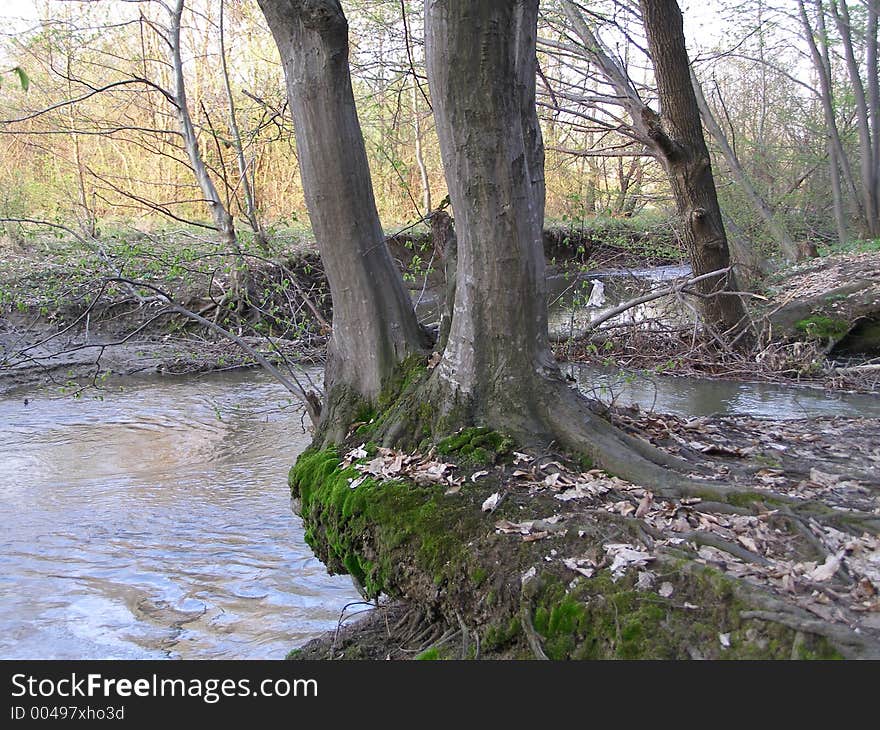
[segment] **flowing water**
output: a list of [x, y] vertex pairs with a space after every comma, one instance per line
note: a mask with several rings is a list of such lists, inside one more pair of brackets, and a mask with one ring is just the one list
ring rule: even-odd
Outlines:
[[[127, 380], [124, 388], [108, 388], [98, 400], [91, 393], [75, 400], [50, 391], [0, 400], [0, 629], [0, 658], [282, 658], [287, 651], [335, 625], [343, 606], [360, 599], [347, 577], [329, 577], [304, 542], [300, 521], [290, 511], [286, 472], [308, 441], [299, 409], [286, 404], [286, 391], [262, 373], [248, 372], [177, 379]], [[880, 397], [841, 394], [803, 388], [685, 379], [624, 376], [594, 368], [567, 366], [585, 390], [601, 398], [679, 414], [733, 413], [780, 419], [832, 414], [880, 417]]]
[[100, 401], [88, 394], [76, 400], [48, 392], [0, 400], [0, 584], [0, 658], [282, 658], [288, 650], [335, 626], [342, 606], [359, 598], [347, 576], [330, 578], [304, 542], [300, 521], [292, 514], [285, 475], [307, 441], [298, 409], [284, 406], [286, 391], [264, 376], [251, 373], [180, 380], [131, 381], [123, 389], [108, 389]]

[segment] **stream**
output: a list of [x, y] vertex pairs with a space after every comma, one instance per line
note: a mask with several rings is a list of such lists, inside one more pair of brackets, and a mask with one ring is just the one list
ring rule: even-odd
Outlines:
[[[240, 372], [178, 378], [135, 378], [74, 399], [46, 389], [0, 400], [0, 515], [5, 526], [0, 541], [0, 658], [282, 658], [289, 650], [334, 627], [344, 605], [360, 600], [348, 577], [330, 577], [305, 544], [300, 521], [291, 511], [285, 475], [308, 440], [300, 410], [288, 403], [286, 391], [261, 372]], [[726, 413], [783, 419], [828, 415], [880, 417], [880, 397], [776, 385], [622, 375], [611, 371], [572, 365], [566, 367], [586, 391], [605, 400], [686, 415]]]
[[360, 599], [347, 576], [330, 577], [304, 541], [301, 524], [291, 510], [285, 475], [308, 440], [297, 407], [278, 408], [287, 402], [286, 391], [261, 373], [242, 373], [180, 379], [129, 380], [96, 398], [93, 391], [76, 400], [51, 391], [31, 393], [28, 406], [19, 398], [0, 399], [0, 513], [4, 526], [0, 546], [0, 658], [283, 658], [288, 651], [334, 626], [344, 605]]

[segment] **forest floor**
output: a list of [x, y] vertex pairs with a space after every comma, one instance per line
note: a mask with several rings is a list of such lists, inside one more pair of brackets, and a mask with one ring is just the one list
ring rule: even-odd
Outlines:
[[[383, 542], [386, 517], [367, 517], [367, 525], [329, 517], [353, 511], [322, 512], [305, 499], [307, 486], [300, 486], [306, 523], [320, 557], [326, 560], [327, 536], [354, 530], [351, 541], [331, 549], [362, 551], [370, 566], [393, 562], [389, 584], [409, 601], [384, 600], [364, 618], [361, 604], [339, 628], [291, 653], [297, 659], [509, 658], [741, 658], [880, 657], [880, 422], [876, 419], [819, 418], [779, 422], [747, 418], [683, 418], [618, 410], [610, 414], [617, 425], [692, 465], [695, 473], [724, 487], [741, 489], [737, 498], [664, 496], [644, 485], [630, 484], [597, 469], [581, 470], [559, 453], [512, 453], [490, 465], [475, 465], [453, 453], [403, 454], [381, 448], [366, 454], [360, 446], [338, 457], [341, 467], [388, 484], [404, 479], [423, 488], [423, 511], [437, 512], [440, 530], [455, 530], [460, 542], [439, 560], [428, 560], [426, 546], [434, 544], [429, 520], [407, 534], [401, 551], [398, 537]], [[848, 519], [856, 513], [874, 517], [871, 529], [858, 529]], [[804, 641], [807, 636], [828, 638], [834, 650]], [[356, 481], [344, 489], [353, 496], [361, 488]], [[770, 629], [774, 623], [791, 631], [781, 634]]]

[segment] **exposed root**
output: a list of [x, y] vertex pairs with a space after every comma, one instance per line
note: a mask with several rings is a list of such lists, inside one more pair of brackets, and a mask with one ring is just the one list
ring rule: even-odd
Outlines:
[[539, 660], [550, 660], [542, 647], [541, 638], [535, 629], [532, 619], [530, 607], [527, 602], [523, 601], [520, 608], [520, 623], [528, 644], [535, 658]]

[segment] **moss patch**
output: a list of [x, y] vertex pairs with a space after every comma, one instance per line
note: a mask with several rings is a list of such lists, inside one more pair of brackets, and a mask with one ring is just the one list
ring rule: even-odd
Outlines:
[[334, 448], [304, 451], [289, 474], [293, 497], [300, 499], [300, 511], [306, 527], [305, 540], [332, 572], [348, 573], [356, 577], [371, 598], [383, 593], [399, 595], [400, 570], [419, 569], [436, 584], [442, 584], [453, 570], [463, 565], [467, 552], [466, 545], [456, 527], [473, 530], [481, 519], [481, 513], [463, 500], [444, 496], [442, 487], [421, 487], [405, 481], [378, 482], [369, 477], [352, 490], [351, 483], [362, 476], [353, 466], [341, 470], [338, 451]]
[[[533, 626], [543, 640], [543, 649], [550, 659], [684, 659], [692, 658], [745, 659], [836, 658], [840, 656], [823, 638], [806, 638], [781, 625], [742, 618], [741, 611], [747, 608], [736, 594], [733, 583], [720, 573], [705, 568], [688, 576], [666, 575], [676, 587], [673, 596], [667, 599], [652, 591], [636, 591], [633, 571], [616, 582], [605, 571], [588, 580], [579, 579], [567, 587], [559, 578], [549, 578], [534, 600]], [[730, 646], [721, 643], [722, 634]]]
[[814, 315], [798, 321], [795, 325], [796, 330], [806, 335], [808, 338], [825, 341], [837, 341], [846, 335], [851, 328], [851, 324], [846, 321], [822, 315]]
[[443, 439], [437, 445], [437, 453], [444, 455], [457, 455], [465, 461], [479, 465], [493, 464], [511, 452], [515, 445], [514, 440], [487, 427], [473, 427], [464, 429], [458, 433]]

